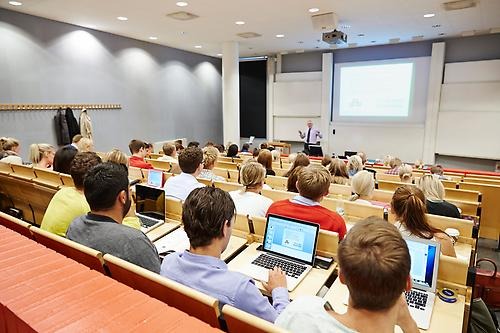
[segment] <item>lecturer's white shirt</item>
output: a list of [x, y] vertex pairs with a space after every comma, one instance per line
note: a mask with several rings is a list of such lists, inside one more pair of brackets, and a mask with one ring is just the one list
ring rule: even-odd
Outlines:
[[307, 129], [300, 135], [301, 139], [303, 139], [305, 143], [314, 144], [316, 144], [319, 140], [323, 138], [323, 137], [319, 130], [313, 127], [311, 130], [309, 138], [309, 141], [307, 141], [307, 133], [308, 135], [309, 128], [305, 128]]

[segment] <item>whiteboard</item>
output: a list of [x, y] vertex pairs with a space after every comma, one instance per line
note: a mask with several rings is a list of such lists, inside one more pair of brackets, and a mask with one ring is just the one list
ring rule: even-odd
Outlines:
[[273, 121], [274, 127], [274, 139], [278, 140], [289, 141], [303, 141], [299, 135], [298, 130], [304, 132], [307, 126], [307, 122], [309, 119], [313, 121], [315, 128], [320, 128], [320, 117], [297, 117], [275, 116]]
[[322, 82], [317, 80], [313, 81], [292, 81], [274, 82], [274, 116], [285, 116], [294, 117], [301, 116], [318, 117], [321, 115], [322, 89]]
[[500, 160], [500, 109], [498, 112], [478, 111], [450, 111], [439, 112], [438, 129], [436, 147], [436, 153], [445, 155], [491, 159]]

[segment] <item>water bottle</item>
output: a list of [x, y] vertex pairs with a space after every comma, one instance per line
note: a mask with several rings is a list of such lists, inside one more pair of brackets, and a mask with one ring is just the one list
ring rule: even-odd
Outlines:
[[336, 197], [336, 211], [340, 216], [344, 217], [345, 213], [344, 208], [344, 202], [341, 194], [338, 194]]

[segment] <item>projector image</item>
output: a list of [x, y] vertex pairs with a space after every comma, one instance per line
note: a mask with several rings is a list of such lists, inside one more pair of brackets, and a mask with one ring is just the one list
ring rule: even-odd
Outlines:
[[327, 43], [332, 45], [336, 44], [338, 45], [347, 43], [347, 34], [341, 31], [335, 30], [334, 31], [325, 33], [322, 34], [322, 40]]

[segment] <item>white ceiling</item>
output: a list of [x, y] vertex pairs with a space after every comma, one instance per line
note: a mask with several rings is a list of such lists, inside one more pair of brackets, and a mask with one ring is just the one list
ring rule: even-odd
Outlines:
[[[445, 12], [440, 1], [432, 0], [246, 0], [186, 0], [188, 7], [178, 7], [175, 0], [20, 0], [23, 6], [12, 6], [5, 0], [0, 0], [0, 6], [9, 9], [103, 31], [204, 54], [215, 56], [222, 51], [222, 43], [226, 41], [240, 41], [240, 56], [262, 55], [283, 52], [291, 53], [331, 48], [328, 44], [321, 42], [321, 33], [313, 30], [308, 8], [319, 7], [319, 13], [337, 12], [341, 24], [347, 24], [351, 28], [343, 29], [348, 35], [348, 42], [361, 46], [389, 43], [390, 39], [399, 38], [401, 42], [411, 41], [413, 36], [421, 36], [425, 39], [459, 36], [466, 32], [480, 34], [489, 33], [491, 28], [500, 33], [500, 0], [478, 0], [477, 7], [457, 11]], [[183, 10], [196, 14], [199, 18], [189, 21], [177, 21], [166, 17], [165, 14]], [[242, 32], [256, 32], [263, 36], [253, 39], [245, 39], [235, 35]], [[423, 18], [425, 13], [436, 13], [434, 18]], [[128, 17], [128, 21], [117, 21], [118, 16]], [[245, 25], [236, 25], [235, 21], [246, 21]], [[275, 38], [276, 34], [284, 34], [285, 38]], [[150, 35], [158, 37], [156, 41], [149, 40]], [[198, 50], [194, 45], [202, 45]]]

